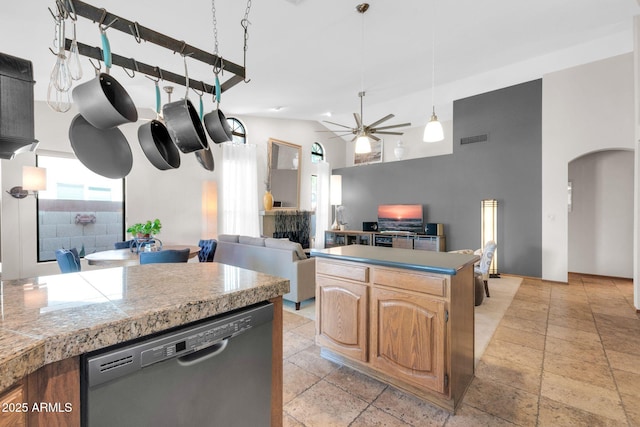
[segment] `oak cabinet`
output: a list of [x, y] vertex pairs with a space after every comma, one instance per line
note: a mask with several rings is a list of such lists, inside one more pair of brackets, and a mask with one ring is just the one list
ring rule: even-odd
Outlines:
[[0, 427], [10, 426], [21, 427], [26, 425], [26, 415], [29, 409], [22, 383], [19, 383], [18, 385], [0, 395], [0, 407], [2, 411], [0, 414]]

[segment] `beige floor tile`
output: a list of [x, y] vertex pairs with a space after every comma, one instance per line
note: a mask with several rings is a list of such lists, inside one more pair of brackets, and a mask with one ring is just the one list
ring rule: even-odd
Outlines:
[[476, 427], [508, 427], [515, 426], [515, 424], [479, 410], [463, 403], [458, 409], [455, 416], [450, 416], [446, 423], [446, 427], [467, 427], [471, 426]]
[[520, 363], [498, 358], [487, 354], [485, 354], [479, 363], [476, 368], [476, 377], [483, 380], [496, 382], [523, 390], [530, 393], [539, 394], [542, 371], [540, 368], [536, 368]]
[[283, 327], [284, 331], [290, 330], [300, 326], [304, 324], [312, 322], [311, 320], [306, 318], [287, 311], [283, 309]]
[[527, 300], [520, 299], [514, 298], [509, 308], [511, 309], [515, 309], [516, 311], [521, 310], [525, 310], [537, 312], [547, 312], [549, 308], [549, 302], [547, 301], [535, 302]]
[[592, 332], [581, 331], [581, 330], [550, 324], [547, 328], [547, 336], [549, 336], [569, 341], [583, 342], [596, 343], [600, 343], [600, 338], [599, 334]]
[[579, 359], [571, 358], [564, 355], [551, 352], [546, 352], [544, 362], [544, 372], [548, 372], [588, 383], [611, 390], [616, 390], [616, 385], [609, 366], [605, 359], [602, 363], [589, 362]]
[[411, 425], [373, 406], [369, 406], [364, 412], [363, 411], [349, 427], [406, 427]]
[[573, 329], [580, 330], [587, 332], [598, 333], [594, 319], [586, 320], [573, 318], [559, 313], [549, 312], [548, 325], [555, 325]]
[[306, 427], [302, 423], [298, 421], [284, 411], [283, 412], [283, 427]]
[[324, 377], [340, 367], [341, 366], [323, 358], [320, 355], [320, 347], [313, 345], [297, 353], [292, 357], [287, 360], [303, 369], [304, 369], [321, 378], [325, 378]]
[[[593, 313], [602, 314], [606, 314], [614, 316], [618, 316], [627, 318], [637, 320], [637, 315], [631, 310], [629, 305], [626, 299], [622, 299], [624, 300], [618, 305], [614, 306], [606, 304], [591, 304], [591, 308]], [[621, 309], [622, 306], [625, 309]]]
[[285, 360], [283, 363], [283, 400], [285, 404], [292, 400], [313, 385], [320, 381], [321, 378], [303, 369], [292, 363]]
[[496, 339], [522, 345], [528, 347], [541, 351], [544, 350], [545, 340], [545, 336], [542, 334], [515, 329], [500, 325], [496, 330], [493, 338]]
[[631, 320], [627, 317], [623, 317], [619, 316], [602, 314], [599, 313], [594, 315], [599, 330], [603, 333], [625, 333], [631, 335], [640, 335], [640, 320]]
[[315, 322], [309, 322], [307, 323], [292, 329], [290, 331], [310, 340], [315, 342]]
[[541, 397], [539, 410], [538, 427], [578, 426], [583, 427], [618, 427], [622, 424], [620, 420], [615, 420], [604, 417], [549, 399], [545, 397]]
[[620, 393], [637, 397], [640, 403], [640, 374], [632, 373], [626, 371], [616, 370], [612, 370]]
[[291, 416], [308, 427], [313, 427], [348, 426], [369, 404], [323, 380], [314, 385], [291, 401], [284, 406], [284, 410]]
[[283, 356], [285, 359], [315, 344], [312, 340], [303, 337], [290, 331], [285, 331], [283, 335]]
[[[591, 413], [622, 422], [627, 420], [618, 393], [615, 391], [592, 385], [585, 382], [558, 375], [545, 371], [543, 375], [541, 395], [548, 398]], [[584, 375], [588, 375], [587, 371]]]
[[325, 380], [342, 389], [352, 394], [369, 403], [373, 402], [385, 389], [387, 385], [370, 377], [344, 366], [335, 370], [325, 377]]
[[576, 319], [588, 321], [593, 321], [593, 314], [591, 310], [591, 306], [582, 304], [572, 304], [571, 306], [567, 307], [560, 306], [556, 305], [551, 305], [549, 311], [549, 317], [562, 316], [566, 317], [570, 317]]
[[505, 315], [501, 321], [501, 325], [509, 327], [515, 329], [542, 334], [546, 334], [546, 320], [543, 322], [538, 322], [510, 315]]
[[568, 341], [563, 339], [556, 338], [551, 336], [547, 336], [546, 341], [545, 352], [558, 354], [567, 357], [578, 360], [582, 360], [587, 362], [601, 364], [607, 364], [607, 362], [603, 347], [601, 343]]
[[610, 349], [631, 354], [640, 355], [640, 334], [612, 333], [603, 332], [601, 335], [602, 343], [605, 349]]
[[420, 427], [443, 426], [449, 416], [448, 412], [406, 393], [392, 387], [387, 387], [379, 397], [373, 402], [373, 406], [411, 425]]
[[614, 350], [606, 349], [606, 353], [608, 360], [610, 364], [613, 369], [620, 370], [637, 374], [640, 374], [640, 355], [633, 354], [616, 351]]
[[621, 396], [627, 415], [630, 427], [631, 426], [637, 427], [640, 426], [640, 405], [638, 405], [638, 397], [634, 395], [621, 394]]
[[525, 346], [496, 339], [493, 339], [485, 351], [485, 355], [493, 356], [501, 359], [508, 360], [515, 364], [524, 365], [540, 370], [542, 369], [543, 352]]
[[477, 409], [513, 423], [524, 426], [535, 426], [537, 418], [538, 404], [538, 394], [534, 394], [512, 387], [486, 380], [476, 377], [473, 381], [464, 398], [464, 404], [469, 405]]
[[541, 325], [546, 326], [548, 315], [547, 310], [536, 310], [532, 307], [528, 308], [514, 307], [513, 303], [508, 309], [505, 314], [506, 316], [510, 316], [535, 322]]

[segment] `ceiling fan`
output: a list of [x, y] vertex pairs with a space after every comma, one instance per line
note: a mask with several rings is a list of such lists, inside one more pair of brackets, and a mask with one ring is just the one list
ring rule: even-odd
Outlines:
[[[339, 135], [331, 138], [342, 137], [351, 134], [355, 135], [351, 141], [357, 140], [355, 149], [356, 153], [366, 153], [371, 151], [369, 139], [379, 141], [380, 139], [374, 134], [399, 135], [403, 132], [389, 131], [387, 130], [400, 127], [410, 126], [412, 123], [406, 123], [393, 125], [389, 125], [380, 127], [379, 125], [394, 117], [394, 114], [389, 114], [374, 122], [366, 126], [363, 121], [363, 98], [366, 92], [363, 90], [358, 93], [360, 100], [360, 113], [354, 113], [356, 125], [357, 126], [353, 127], [325, 120], [324, 122], [347, 129], [349, 130], [325, 131], [320, 132], [333, 132]], [[363, 15], [363, 34], [362, 41], [363, 47], [362, 51], [364, 64], [364, 14], [369, 8], [369, 3], [363, 3], [356, 6], [356, 10]]]

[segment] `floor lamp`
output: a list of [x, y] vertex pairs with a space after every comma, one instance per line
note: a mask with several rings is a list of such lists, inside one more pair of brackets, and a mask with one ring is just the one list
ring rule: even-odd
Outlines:
[[334, 221], [331, 227], [334, 230], [338, 230], [340, 225], [339, 225], [337, 217], [336, 207], [342, 203], [342, 179], [341, 175], [331, 175], [330, 190], [330, 204], [333, 205], [334, 211]]
[[[481, 203], [481, 240], [482, 248], [484, 251], [484, 246], [488, 241], [492, 240], [497, 243], [498, 241], [497, 213], [498, 207], [498, 201], [494, 199], [484, 199]], [[498, 261], [497, 248], [494, 253], [491, 265], [489, 271], [489, 277], [495, 278], [499, 278], [498, 267]]]

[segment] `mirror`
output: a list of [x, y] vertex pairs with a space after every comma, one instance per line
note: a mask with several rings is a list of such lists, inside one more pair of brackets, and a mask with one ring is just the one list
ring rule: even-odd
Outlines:
[[269, 139], [268, 149], [269, 173], [269, 180], [274, 202], [274, 209], [299, 209], [300, 181], [300, 170], [301, 146], [287, 142], [274, 139]]

